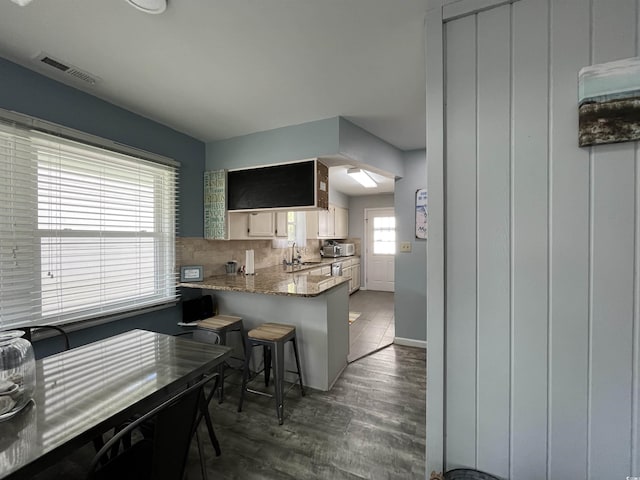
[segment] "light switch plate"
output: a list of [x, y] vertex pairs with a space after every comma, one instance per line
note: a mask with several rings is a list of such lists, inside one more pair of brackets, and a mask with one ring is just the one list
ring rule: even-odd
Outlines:
[[411, 242], [401, 242], [400, 245], [400, 252], [411, 252]]

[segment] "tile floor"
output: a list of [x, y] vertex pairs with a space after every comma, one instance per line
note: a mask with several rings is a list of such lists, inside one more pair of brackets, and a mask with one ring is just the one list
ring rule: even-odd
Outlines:
[[347, 361], [352, 362], [382, 347], [392, 344], [395, 336], [394, 307], [394, 292], [387, 292], [360, 290], [350, 296], [349, 303], [349, 310], [363, 313], [360, 317], [350, 325], [350, 350]]

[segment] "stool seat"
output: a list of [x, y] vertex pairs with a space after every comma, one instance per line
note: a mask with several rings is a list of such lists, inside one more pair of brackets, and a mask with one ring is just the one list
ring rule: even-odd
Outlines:
[[297, 371], [292, 373], [296, 373], [302, 396], [305, 396], [299, 357], [296, 334], [296, 326], [278, 323], [264, 323], [247, 332], [244, 369], [238, 412], [241, 412], [244, 400], [245, 392], [261, 393], [247, 388], [248, 379], [253, 347], [263, 346], [265, 383], [266, 388], [269, 384], [269, 378], [272, 362], [275, 380], [274, 390], [276, 403], [276, 408], [279, 424], [283, 425], [284, 405], [284, 394], [285, 359], [284, 344], [292, 342], [294, 356]]
[[201, 320], [197, 322], [197, 326], [200, 328], [212, 330], [217, 330], [232, 326], [237, 323], [242, 321], [241, 317], [232, 316], [228, 315], [218, 315]]
[[[238, 331], [240, 333], [242, 348], [246, 350], [246, 337], [243, 325], [243, 321], [242, 317], [227, 315], [214, 315], [214, 316], [206, 318], [197, 322], [197, 330], [201, 331], [203, 335], [208, 335], [213, 331], [219, 339], [219, 343], [223, 345], [227, 345], [227, 334], [234, 331]], [[222, 403], [224, 398], [224, 374], [226, 366], [226, 362], [221, 362], [219, 369], [220, 377], [221, 377], [219, 393], [219, 403]]]
[[270, 341], [275, 342], [282, 341], [288, 336], [295, 332], [295, 326], [285, 324], [273, 323], [264, 323], [248, 332], [248, 337], [253, 339]]

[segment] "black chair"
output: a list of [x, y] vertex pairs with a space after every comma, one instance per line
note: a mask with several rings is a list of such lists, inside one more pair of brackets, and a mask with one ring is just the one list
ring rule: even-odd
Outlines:
[[211, 317], [217, 314], [217, 305], [212, 296], [213, 295], [207, 295], [189, 300], [182, 301], [182, 322], [189, 323]]
[[444, 480], [501, 480], [495, 476], [488, 473], [473, 469], [461, 468], [450, 470], [444, 473]]
[[[138, 417], [119, 430], [96, 454], [89, 469], [87, 479], [98, 479], [143, 480], [147, 479], [160, 480], [182, 480], [192, 438], [202, 417], [202, 404], [204, 397], [204, 385], [214, 379], [219, 380], [217, 375], [204, 377], [191, 386], [181, 391], [154, 409]], [[153, 419], [153, 435], [145, 435], [137, 442], [121, 451], [114, 452], [114, 448], [118, 449], [124, 439], [130, 438], [133, 430], [145, 424], [149, 424]]]
[[[201, 400], [199, 406], [199, 412], [198, 417], [196, 420], [196, 428], [202, 420], [204, 418], [211, 442], [213, 446], [217, 456], [221, 456], [221, 450], [213, 426], [209, 410], [209, 405], [217, 390], [223, 380], [222, 376], [218, 373], [215, 373], [217, 377], [209, 393], [205, 397], [204, 390], [202, 391]], [[192, 337], [193, 332], [181, 332], [174, 335], [175, 336], [180, 336], [191, 335]], [[202, 451], [199, 451], [201, 459], [203, 459]], [[219, 344], [219, 340], [214, 343]], [[201, 446], [199, 442], [199, 450]]]

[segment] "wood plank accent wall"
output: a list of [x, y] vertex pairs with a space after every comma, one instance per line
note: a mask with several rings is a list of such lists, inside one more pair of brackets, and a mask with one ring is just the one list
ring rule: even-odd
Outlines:
[[444, 26], [445, 120], [445, 457], [446, 469], [468, 466], [511, 479], [611, 479], [640, 474], [640, 148], [638, 142], [578, 148], [577, 72], [584, 66], [640, 55], [640, 0], [523, 0], [448, 21]]

